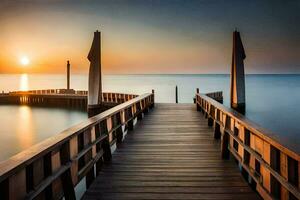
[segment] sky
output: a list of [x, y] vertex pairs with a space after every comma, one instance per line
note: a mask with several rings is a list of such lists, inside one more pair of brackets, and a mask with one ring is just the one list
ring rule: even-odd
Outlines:
[[[70, 0], [0, 0], [0, 73], [64, 73], [66, 69], [66, 61], [70, 60], [72, 73], [88, 74], [89, 64], [87, 57], [92, 41], [94, 31], [99, 30], [102, 34], [102, 70], [104, 74], [149, 74], [169, 73], [173, 74], [230, 73], [232, 46], [232, 32], [236, 29], [240, 31], [246, 54], [245, 65], [245, 73], [300, 73], [300, 0], [254, 0], [248, 1], [230, 0]], [[20, 63], [23, 57], [30, 59], [28, 65], [24, 66]]]

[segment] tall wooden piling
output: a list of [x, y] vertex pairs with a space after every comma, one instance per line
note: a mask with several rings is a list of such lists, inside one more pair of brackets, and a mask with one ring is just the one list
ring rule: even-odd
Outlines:
[[96, 115], [103, 111], [101, 106], [102, 102], [102, 92], [101, 71], [101, 34], [99, 31], [95, 31], [97, 32], [94, 32], [94, 37], [90, 51], [88, 55], [88, 59], [90, 62], [89, 75], [88, 96], [88, 113], [89, 117]]
[[[100, 113], [103, 111], [102, 100], [102, 92], [101, 71], [101, 33], [97, 30], [98, 31], [94, 32], [94, 36], [92, 44], [90, 51], [88, 55], [88, 59], [90, 62], [89, 74], [88, 95], [88, 116], [91, 117]], [[89, 169], [87, 173], [86, 186], [89, 187], [95, 177], [94, 170], [94, 166], [93, 168]], [[104, 142], [104, 144], [109, 143], [109, 137], [107, 137]], [[102, 164], [100, 161], [97, 168], [101, 168]]]
[[231, 76], [230, 99], [232, 108], [243, 114], [245, 113], [245, 83], [244, 64], [244, 60], [246, 57], [243, 45], [241, 40], [240, 33], [234, 30], [233, 35], [233, 48], [232, 57]]

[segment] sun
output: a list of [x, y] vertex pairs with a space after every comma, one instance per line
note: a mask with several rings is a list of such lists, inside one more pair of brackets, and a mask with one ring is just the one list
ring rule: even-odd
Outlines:
[[30, 62], [29, 58], [26, 56], [22, 56], [20, 60], [20, 62], [23, 66], [27, 66]]

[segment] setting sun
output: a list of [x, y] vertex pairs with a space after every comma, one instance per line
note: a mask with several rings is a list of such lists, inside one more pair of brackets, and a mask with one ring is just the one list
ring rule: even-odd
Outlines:
[[23, 56], [22, 58], [21, 56], [20, 62], [23, 66], [27, 66], [30, 62], [29, 58], [27, 56]]

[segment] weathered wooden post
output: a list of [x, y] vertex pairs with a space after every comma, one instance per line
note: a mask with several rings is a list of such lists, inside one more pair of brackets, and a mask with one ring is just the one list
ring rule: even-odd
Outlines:
[[[101, 71], [101, 34], [99, 31], [95, 31], [97, 32], [94, 32], [94, 37], [90, 51], [88, 55], [88, 59], [90, 62], [89, 74], [88, 95], [88, 116], [91, 117], [100, 113], [104, 110], [103, 106], [101, 105], [102, 103], [102, 94]], [[104, 149], [105, 161], [109, 161], [111, 158], [111, 152], [109, 143], [109, 139], [108, 136], [105, 142], [104, 140], [104, 146], [109, 146], [105, 148]], [[92, 167], [89, 171], [86, 176], [86, 184], [88, 188], [94, 179], [95, 178], [94, 167]], [[107, 130], [102, 129], [100, 130], [100, 134], [107, 134]], [[99, 161], [96, 165], [100, 166], [95, 168], [97, 168], [101, 167], [103, 162]]]
[[243, 45], [241, 40], [240, 33], [234, 30], [233, 35], [233, 49], [232, 56], [231, 77], [230, 98], [232, 108], [243, 114], [245, 113], [245, 83], [244, 64], [244, 60], [246, 57]]
[[71, 62], [67, 61], [67, 90], [70, 90], [70, 63]]
[[175, 91], [175, 101], [177, 105], [178, 102], [178, 88], [176, 84]]
[[102, 96], [102, 92], [101, 71], [101, 34], [98, 30], [94, 33], [94, 37], [90, 51], [88, 55], [88, 59], [90, 62], [89, 74], [88, 95], [88, 116], [90, 117], [100, 113], [101, 112]]

